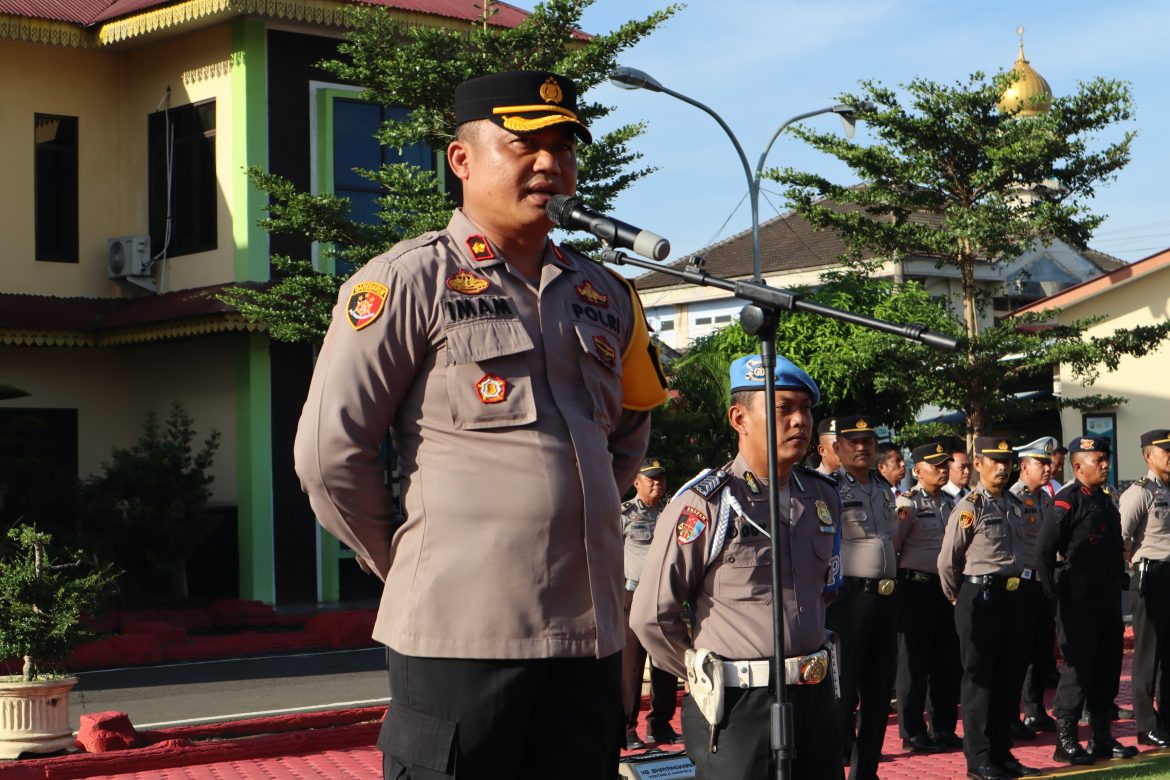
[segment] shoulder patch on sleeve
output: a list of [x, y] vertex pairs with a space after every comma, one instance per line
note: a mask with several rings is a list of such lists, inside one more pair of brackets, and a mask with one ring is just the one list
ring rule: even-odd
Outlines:
[[959, 517], [959, 526], [963, 529], [968, 529], [974, 524], [974, 513], [967, 511], [961, 511]]
[[640, 299], [634, 286], [629, 280], [604, 265], [603, 269], [620, 281], [630, 298], [633, 320], [631, 324], [630, 337], [621, 354], [622, 372], [623, 407], [633, 411], [648, 411], [665, 403], [668, 397], [666, 377], [661, 367], [657, 349], [650, 337], [648, 326]]
[[705, 513], [696, 508], [689, 506], [685, 506], [679, 516], [676, 528], [677, 533], [676, 540], [681, 545], [691, 544], [701, 536], [707, 525], [708, 519]]
[[690, 486], [690, 489], [705, 499], [710, 500], [715, 493], [729, 480], [730, 476], [724, 469], [719, 469], [711, 472]]
[[1053, 503], [1058, 507], [1063, 509], [1066, 511], [1070, 511], [1071, 507], [1070, 503], [1062, 499], [1058, 499]]

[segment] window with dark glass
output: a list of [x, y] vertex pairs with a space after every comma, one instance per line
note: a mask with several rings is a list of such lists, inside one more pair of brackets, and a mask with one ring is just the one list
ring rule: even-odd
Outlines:
[[407, 163], [432, 171], [435, 166], [434, 154], [426, 144], [419, 143], [405, 148], [401, 154], [394, 148], [381, 145], [374, 135], [386, 120], [404, 120], [409, 112], [406, 108], [386, 107], [358, 100], [336, 98], [333, 105], [333, 170], [335, 195], [349, 198], [351, 203], [351, 216], [356, 221], [372, 224], [377, 221], [377, 207], [375, 200], [383, 194], [378, 183], [354, 172], [355, 168], [366, 170], [377, 170], [384, 164]]
[[78, 117], [34, 114], [35, 169], [34, 177], [35, 223], [35, 260], [65, 262], [78, 262]]
[[158, 257], [165, 249], [167, 257], [216, 249], [217, 244], [217, 214], [218, 188], [215, 173], [215, 140], [216, 120], [215, 101], [213, 100], [171, 108], [148, 116], [149, 173], [149, 223], [152, 256]]

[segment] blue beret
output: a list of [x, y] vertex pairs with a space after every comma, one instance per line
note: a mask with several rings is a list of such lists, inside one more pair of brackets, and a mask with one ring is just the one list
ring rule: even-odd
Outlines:
[[1107, 454], [1111, 452], [1111, 443], [1109, 439], [1105, 437], [1087, 434], [1070, 440], [1068, 447], [1069, 454], [1079, 452], [1102, 452]]
[[[787, 358], [777, 355], [774, 373], [776, 389], [800, 390], [806, 392], [810, 395], [814, 407], [820, 403], [820, 391], [814, 380], [803, 370]], [[764, 389], [766, 375], [761, 356], [757, 354], [742, 357], [732, 362], [730, 370], [731, 393]]]

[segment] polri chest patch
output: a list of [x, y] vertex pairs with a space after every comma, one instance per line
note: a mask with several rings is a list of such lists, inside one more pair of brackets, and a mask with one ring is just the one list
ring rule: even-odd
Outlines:
[[386, 286], [376, 282], [361, 282], [354, 287], [347, 302], [347, 318], [352, 327], [356, 330], [360, 330], [375, 322], [385, 308], [388, 291]]

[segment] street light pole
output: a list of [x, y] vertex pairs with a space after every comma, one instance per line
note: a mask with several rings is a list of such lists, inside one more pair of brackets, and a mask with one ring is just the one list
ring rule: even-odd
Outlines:
[[[773, 751], [775, 776], [778, 780], [791, 778], [794, 731], [791, 703], [787, 701], [785, 670], [785, 630], [781, 562], [779, 487], [777, 476], [776, 420], [774, 414], [767, 414], [766, 424], [770, 543], [772, 559], [771, 575], [774, 636], [773, 678], [775, 695], [770, 714], [770, 743]], [[620, 66], [612, 72], [610, 78], [618, 87], [663, 92], [700, 109], [715, 119], [731, 141], [739, 157], [748, 184], [752, 225], [753, 278], [756, 285], [762, 284], [762, 266], [759, 223], [759, 193], [763, 167], [768, 153], [781, 132], [794, 122], [824, 113], [836, 113], [843, 118], [848, 136], [852, 136], [854, 112], [851, 107], [839, 104], [794, 116], [784, 122], [773, 134], [760, 156], [754, 174], [739, 141], [725, 121], [711, 108], [696, 100], [666, 87], [644, 71]], [[776, 308], [747, 305], [741, 313], [741, 322], [746, 332], [759, 338], [761, 360], [765, 373], [765, 398], [775, 399], [775, 340], [778, 312]]]
[[611, 82], [623, 89], [646, 89], [652, 91], [662, 92], [702, 110], [714, 119], [729, 138], [737, 153], [747, 182], [751, 215], [753, 280], [759, 283], [762, 279], [762, 257], [759, 220], [759, 194], [764, 165], [768, 154], [781, 133], [792, 124], [819, 115], [833, 113], [841, 117], [847, 137], [852, 137], [856, 119], [853, 107], [842, 104], [838, 104], [799, 114], [788, 119], [775, 130], [760, 156], [753, 172], [742, 146], [735, 134], [719, 114], [706, 105], [695, 99], [664, 86], [650, 75], [636, 68], [618, 67], [610, 75]]

